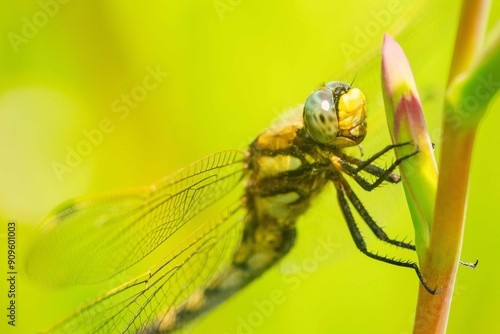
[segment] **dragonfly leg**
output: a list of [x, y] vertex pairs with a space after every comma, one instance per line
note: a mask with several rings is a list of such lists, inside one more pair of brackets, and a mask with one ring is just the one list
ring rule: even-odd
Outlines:
[[411, 144], [411, 142], [403, 142], [405, 143], [394, 144], [386, 146], [386, 147], [368, 159], [364, 161], [363, 162], [362, 164], [358, 165], [358, 170], [362, 170], [383, 155], [389, 151], [395, 148], [405, 146]]
[[478, 260], [477, 258], [476, 261], [474, 263], [470, 262], [459, 261], [459, 265], [460, 264], [464, 266], [472, 269], [476, 269], [477, 266], [479, 261]]
[[[401, 162], [415, 155], [419, 152], [417, 148], [415, 151], [409, 154], [399, 158], [395, 160], [393, 164], [386, 169], [385, 170], [375, 166], [368, 164], [365, 162], [356, 167], [351, 166], [350, 164], [339, 157], [335, 156], [332, 158], [335, 165], [339, 166], [341, 170], [351, 176], [364, 190], [369, 191], [373, 190], [377, 187], [383, 182], [389, 178], [391, 178], [393, 183], [399, 182], [400, 178], [396, 175], [392, 173], [397, 166], [401, 164]], [[370, 182], [358, 174], [360, 171], [365, 170], [372, 174], [376, 173], [376, 169], [380, 169], [380, 174], [374, 182]], [[370, 168], [366, 167], [371, 166]], [[398, 144], [401, 146], [402, 144]]]
[[[372, 164], [366, 165], [365, 167], [365, 161], [348, 155], [343, 155], [341, 159], [350, 164], [357, 166], [358, 168], [352, 167], [350, 170], [352, 174], [357, 174], [359, 166], [363, 166], [363, 171], [368, 173], [377, 177], [381, 177], [386, 171], [385, 169]], [[384, 180], [393, 183], [398, 183], [401, 181], [401, 177], [398, 174], [392, 173]]]
[[340, 181], [342, 184], [342, 189], [343, 195], [347, 196], [347, 197], [364, 221], [372, 231], [377, 238], [385, 242], [399, 247], [404, 248], [411, 250], [415, 250], [416, 249], [414, 245], [403, 241], [399, 241], [394, 239], [389, 238], [387, 234], [383, 230], [373, 219], [369, 214], [357, 196], [350, 187], [348, 183]]
[[[440, 290], [430, 288], [430, 287], [423, 276], [418, 266], [415, 262], [402, 260], [380, 255], [369, 251], [358, 227], [357, 226], [353, 216], [348, 202], [345, 196], [347, 195], [350, 200], [351, 200], [347, 192], [348, 183], [341, 178], [339, 178], [333, 181], [337, 190], [338, 201], [348, 226], [350, 232], [357, 247], [362, 253], [371, 258], [387, 263], [398, 266], [410, 268], [414, 269], [420, 281], [424, 287], [429, 293], [434, 295], [440, 292]], [[356, 200], [362, 208], [361, 204], [357, 198]], [[353, 203], [354, 206], [356, 207], [357, 203]], [[375, 226], [376, 224], [369, 218]], [[371, 227], [370, 223], [366, 223]]]

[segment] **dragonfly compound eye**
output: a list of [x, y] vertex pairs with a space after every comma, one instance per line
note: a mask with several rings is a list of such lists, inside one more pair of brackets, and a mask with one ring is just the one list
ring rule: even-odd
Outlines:
[[366, 135], [366, 111], [365, 106], [366, 100], [364, 94], [358, 88], [352, 88], [349, 84], [338, 81], [333, 81], [328, 83], [322, 88], [311, 94], [308, 98], [304, 107], [304, 124], [310, 136], [315, 140], [320, 143], [341, 147], [357, 145], [363, 140]]
[[337, 138], [339, 125], [333, 97], [332, 91], [328, 89], [320, 89], [311, 94], [307, 99], [304, 108], [303, 118], [305, 126], [310, 136], [319, 143], [329, 144]]

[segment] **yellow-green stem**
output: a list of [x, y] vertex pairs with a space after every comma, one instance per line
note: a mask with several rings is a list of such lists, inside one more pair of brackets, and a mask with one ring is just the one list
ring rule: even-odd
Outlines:
[[491, 4], [491, 0], [463, 0], [462, 5], [460, 23], [458, 27], [457, 36], [455, 43], [455, 49], [449, 74], [448, 83], [448, 87], [461, 74], [469, 70], [483, 49], [484, 38], [489, 11]]
[[[435, 208], [429, 243], [423, 258], [419, 258], [422, 272], [428, 284], [442, 290], [436, 295], [432, 295], [420, 286], [414, 328], [414, 334], [444, 334], [446, 331], [463, 238], [471, 156], [478, 122], [465, 126], [465, 122], [458, 124], [448, 121], [459, 114], [461, 106], [446, 100], [440, 163]], [[453, 86], [457, 79], [470, 71], [478, 60], [483, 50], [484, 35], [491, 1], [487, 0], [463, 0], [462, 9], [448, 82], [447, 97], [453, 96]]]
[[443, 290], [437, 295], [430, 295], [424, 288], [420, 287], [414, 329], [414, 333], [422, 334], [439, 333], [446, 333], [447, 324], [463, 237], [471, 157], [475, 134], [475, 129], [467, 131], [449, 126], [445, 127], [442, 145], [442, 152], [446, 152], [446, 159], [441, 159], [436, 204], [430, 242], [425, 258], [421, 263], [421, 269], [429, 284]]

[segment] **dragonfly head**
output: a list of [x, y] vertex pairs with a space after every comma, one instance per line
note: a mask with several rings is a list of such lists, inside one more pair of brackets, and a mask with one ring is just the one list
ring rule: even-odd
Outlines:
[[307, 98], [304, 108], [303, 118], [305, 127], [310, 136], [317, 142], [337, 147], [342, 147], [358, 145], [363, 140], [366, 135], [366, 113], [365, 104], [366, 100], [364, 94], [358, 89], [353, 87], [346, 83], [338, 81], [332, 81], [314, 92]]

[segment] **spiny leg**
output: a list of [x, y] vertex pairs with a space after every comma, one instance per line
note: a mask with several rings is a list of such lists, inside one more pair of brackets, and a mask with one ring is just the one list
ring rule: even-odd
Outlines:
[[464, 266], [472, 269], [476, 269], [477, 266], [479, 261], [478, 260], [477, 258], [476, 261], [474, 263], [461, 261], [459, 259], [459, 264], [463, 265]]
[[[369, 215], [364, 207], [350, 187], [348, 187], [347, 194], [348, 197], [364, 220], [376, 236], [381, 240], [386, 242], [400, 247], [409, 249], [414, 250], [416, 249], [414, 245], [407, 243], [388, 238], [384, 231], [377, 225]], [[373, 175], [381, 177], [386, 170], [376, 166], [372, 165], [365, 166], [365, 171], [366, 171]], [[344, 160], [359, 166], [360, 163], [364, 163], [364, 161], [358, 159], [350, 156], [343, 156]], [[474, 263], [470, 262], [459, 261], [459, 264], [472, 269], [476, 269], [478, 262], [478, 258]], [[390, 174], [386, 181], [393, 183], [399, 182], [399, 174]], [[354, 204], [359, 202], [359, 207]], [[398, 179], [396, 180], [392, 177], [397, 177]], [[349, 194], [354, 197], [351, 198]], [[410, 156], [416, 153], [414, 152]], [[370, 167], [370, 170], [366, 169]]]
[[[369, 164], [371, 165], [364, 166], [363, 171], [375, 176], [380, 177], [384, 174], [386, 170], [382, 168], [375, 165]], [[359, 166], [364, 165], [365, 161], [348, 155], [343, 155], [342, 158], [345, 161], [351, 164], [356, 165], [359, 170]], [[401, 181], [401, 177], [398, 174], [392, 173], [385, 180], [391, 183], [398, 183]], [[355, 174], [356, 170], [354, 167], [351, 171]]]
[[388, 236], [378, 224], [374, 221], [366, 210], [361, 202], [349, 185], [342, 177], [337, 181], [342, 183], [343, 192], [347, 197], [352, 204], [363, 220], [368, 226], [372, 231], [377, 238], [385, 242], [399, 247], [408, 249], [412, 250], [416, 250], [415, 245], [401, 241], [395, 240], [388, 237]]
[[414, 269], [419, 279], [426, 290], [433, 295], [440, 292], [429, 287], [418, 266], [415, 262], [398, 260], [393, 259], [373, 253], [369, 251], [359, 229], [356, 224], [348, 203], [345, 197], [345, 186], [348, 182], [342, 182], [341, 179], [335, 179], [334, 183], [337, 190], [338, 201], [348, 226], [349, 230], [358, 249], [364, 254], [371, 258], [384, 262], [398, 266], [410, 268]]
[[409, 154], [399, 158], [395, 160], [393, 164], [387, 169], [372, 183], [357, 174], [363, 169], [353, 167], [339, 157], [336, 157], [335, 162], [336, 164], [340, 165], [342, 171], [343, 171], [352, 177], [364, 190], [369, 191], [373, 190], [389, 177], [396, 167], [401, 164], [401, 162], [419, 153], [418, 149], [413, 152]]
[[[386, 171], [386, 170], [377, 166], [371, 164], [371, 163], [390, 150], [394, 148], [410, 144], [412, 142], [406, 142], [401, 144], [389, 145], [367, 160], [362, 160], [355, 157], [344, 154], [342, 155], [342, 159], [351, 164], [356, 165], [358, 170], [362, 170], [377, 177], [382, 177]], [[388, 236], [382, 230], [370, 217], [350, 187], [349, 186], [348, 190], [360, 204], [360, 209], [357, 208], [357, 210], [370, 227], [374, 233], [379, 239], [398, 246], [415, 250], [415, 246], [410, 244], [402, 243], [406, 245], [399, 245], [399, 241], [379, 237], [379, 233], [382, 233], [386, 237]], [[399, 175], [390, 173], [385, 181], [392, 183], [398, 183], [401, 179]], [[474, 263], [470, 262], [466, 262], [459, 260], [459, 264], [475, 270], [479, 262], [477, 258]], [[360, 210], [364, 210], [364, 212], [378, 230], [376, 231], [364, 217]], [[352, 198], [350, 198], [351, 202], [355, 205]], [[363, 156], [363, 151], [360, 146], [361, 153]], [[357, 172], [353, 167], [352, 172]], [[432, 146], [433, 150], [435, 146], [433, 142]], [[414, 152], [408, 156], [412, 156], [415, 152]], [[404, 246], [409, 245], [410, 247]]]
[[365, 160], [363, 164], [358, 165], [358, 170], [362, 170], [380, 157], [389, 151], [395, 148], [400, 147], [407, 145], [408, 145], [412, 142], [404, 142], [404, 143], [388, 145], [383, 149], [377, 153], [366, 160]]

